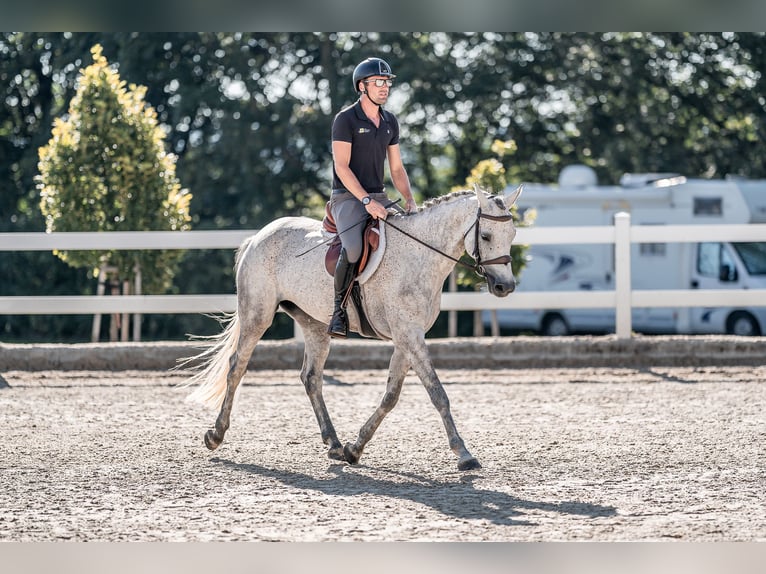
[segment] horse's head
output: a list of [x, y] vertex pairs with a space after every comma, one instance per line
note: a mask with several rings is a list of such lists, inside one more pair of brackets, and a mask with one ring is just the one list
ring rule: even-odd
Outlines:
[[476, 262], [478, 272], [486, 278], [489, 292], [498, 297], [506, 296], [515, 290], [516, 283], [513, 273], [510, 254], [511, 245], [516, 233], [510, 209], [518, 198], [522, 190], [521, 186], [502, 198], [488, 195], [476, 185], [473, 185], [479, 207], [475, 222], [465, 235], [465, 247], [467, 252], [472, 255]]

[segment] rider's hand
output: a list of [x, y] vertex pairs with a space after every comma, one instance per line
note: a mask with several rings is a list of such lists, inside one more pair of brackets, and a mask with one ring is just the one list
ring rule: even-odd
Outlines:
[[411, 198], [406, 200], [405, 207], [406, 212], [410, 213], [418, 211], [417, 210], [417, 205], [414, 199], [415, 198]]
[[381, 219], [385, 220], [388, 216], [388, 212], [381, 203], [374, 199], [372, 199], [369, 204], [365, 206], [366, 211], [375, 219]]

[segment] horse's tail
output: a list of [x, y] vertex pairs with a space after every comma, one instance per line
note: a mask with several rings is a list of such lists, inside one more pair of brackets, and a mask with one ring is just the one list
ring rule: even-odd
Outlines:
[[240, 323], [237, 313], [228, 318], [228, 325], [220, 334], [209, 338], [214, 342], [211, 347], [199, 354], [184, 361], [182, 366], [192, 362], [196, 363], [201, 361], [200, 370], [185, 381], [184, 385], [199, 385], [186, 399], [211, 408], [220, 409], [227, 389], [227, 378], [230, 367], [231, 357], [236, 354], [240, 330]]

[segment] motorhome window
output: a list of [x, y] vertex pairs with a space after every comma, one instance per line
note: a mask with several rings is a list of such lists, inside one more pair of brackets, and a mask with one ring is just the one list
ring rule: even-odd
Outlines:
[[565, 255], [561, 255], [559, 259], [556, 267], [553, 272], [557, 274], [565, 272], [574, 265], [575, 261], [571, 256]]
[[645, 256], [666, 256], [666, 243], [641, 243], [639, 245], [640, 255]]
[[693, 211], [694, 215], [722, 216], [723, 212], [722, 205], [722, 199], [719, 197], [695, 197]]
[[718, 277], [719, 275], [722, 247], [722, 243], [699, 243], [697, 262], [697, 272], [701, 275], [705, 276]]
[[766, 242], [742, 242], [732, 244], [747, 270], [750, 275], [766, 275]]

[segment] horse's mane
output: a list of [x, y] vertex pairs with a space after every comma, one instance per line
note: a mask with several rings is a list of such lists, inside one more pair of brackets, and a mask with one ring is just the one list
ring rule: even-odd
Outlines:
[[[458, 190], [435, 198], [429, 199], [423, 203], [421, 207], [418, 208], [418, 213], [429, 210], [430, 209], [441, 204], [450, 202], [459, 198], [469, 196], [474, 196], [475, 192], [472, 190]], [[495, 202], [500, 208], [505, 208], [505, 205], [501, 197], [489, 194], [489, 198]]]

